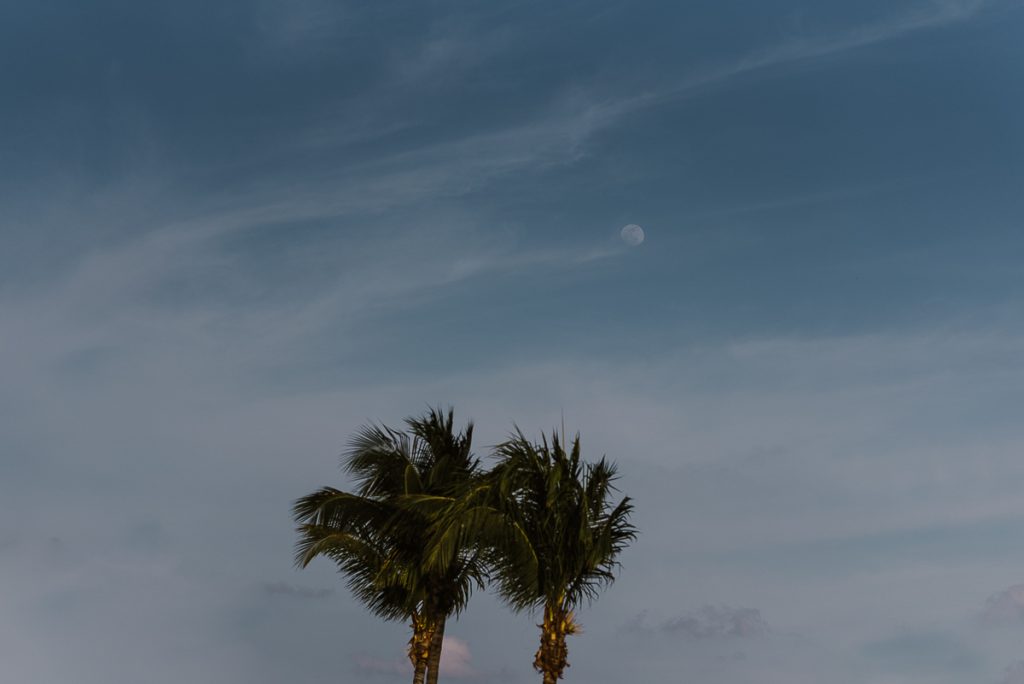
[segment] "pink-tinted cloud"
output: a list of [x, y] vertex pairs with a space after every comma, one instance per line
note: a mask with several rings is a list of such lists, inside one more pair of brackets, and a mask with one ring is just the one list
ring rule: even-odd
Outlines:
[[[469, 647], [466, 641], [454, 637], [444, 636], [440, 666], [440, 674], [447, 678], [469, 680], [476, 678], [481, 674], [471, 665], [472, 655]], [[364, 673], [373, 674], [399, 675], [406, 676], [413, 670], [408, 658], [382, 659], [361, 655], [356, 658], [356, 667]]]
[[459, 638], [445, 636], [443, 644], [440, 668], [440, 674], [449, 677], [459, 679], [472, 679], [480, 673], [471, 665], [472, 656], [468, 644]]

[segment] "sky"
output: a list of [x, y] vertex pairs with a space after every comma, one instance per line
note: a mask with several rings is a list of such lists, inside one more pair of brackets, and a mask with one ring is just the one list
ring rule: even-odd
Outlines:
[[[584, 632], [570, 638], [567, 682], [698, 682], [705, 684], [1021, 684], [1024, 680], [1024, 433], [1024, 276], [1024, 3], [1017, 0], [691, 0], [687, 2], [510, 2], [273, 0], [155, 3], [112, 0], [0, 2], [0, 596], [0, 655], [7, 681], [44, 684], [408, 682], [407, 625], [380, 622], [350, 598], [329, 561], [294, 569], [291, 502], [323, 485], [347, 486], [338, 459], [356, 428], [374, 420], [393, 426], [431, 406], [454, 406], [458, 421], [473, 420], [481, 459], [517, 425], [533, 437], [562, 424], [581, 433], [584, 455], [618, 462], [621, 492], [635, 499], [639, 540], [623, 553], [619, 580], [579, 616]], [[447, 682], [532, 682], [537, 615], [513, 615], [485, 591], [448, 630], [443, 669]], [[625, 225], [641, 225], [647, 239], [631, 246], [619, 234]]]

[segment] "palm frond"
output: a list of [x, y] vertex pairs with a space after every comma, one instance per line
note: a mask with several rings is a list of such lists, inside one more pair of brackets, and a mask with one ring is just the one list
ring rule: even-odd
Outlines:
[[362, 427], [350, 441], [341, 463], [356, 485], [354, 494], [327, 486], [294, 502], [292, 514], [299, 525], [295, 561], [302, 568], [318, 556], [331, 559], [346, 578], [349, 590], [372, 611], [390, 620], [428, 613], [444, 616], [464, 609], [474, 588], [484, 585], [489, 557], [475, 541], [453, 549], [447, 567], [441, 568], [425, 562], [433, 519], [479, 475], [479, 461], [471, 454], [472, 424], [456, 433], [453, 411], [430, 410], [424, 417], [407, 419], [408, 433], [374, 424]]
[[[635, 536], [635, 529], [627, 521], [633, 507], [627, 498], [615, 505], [611, 500], [617, 468], [604, 458], [590, 465], [582, 460], [580, 436], [576, 434], [569, 443], [555, 430], [550, 438], [542, 433], [539, 442], [531, 442], [517, 428], [509, 439], [495, 448], [500, 463], [492, 471], [490, 504], [501, 517], [506, 530], [505, 540], [498, 540], [497, 559], [491, 574], [502, 597], [515, 611], [555, 604], [570, 606], [594, 599], [602, 588], [613, 581], [618, 555]], [[489, 527], [500, 527], [499, 522], [478, 520], [480, 513], [459, 512], [457, 517], [471, 524], [472, 533], [479, 534]], [[513, 527], [521, 532], [524, 547], [530, 548], [530, 563], [524, 562], [525, 554], [509, 545], [507, 530]], [[449, 524], [447, 535], [458, 537]], [[438, 543], [445, 553], [443, 536]]]

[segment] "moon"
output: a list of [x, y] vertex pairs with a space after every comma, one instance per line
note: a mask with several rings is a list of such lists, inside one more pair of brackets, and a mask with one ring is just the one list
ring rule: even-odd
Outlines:
[[628, 224], [621, 229], [620, 234], [621, 238], [627, 245], [635, 247], [644, 242], [645, 236], [643, 229], [639, 225], [633, 224]]

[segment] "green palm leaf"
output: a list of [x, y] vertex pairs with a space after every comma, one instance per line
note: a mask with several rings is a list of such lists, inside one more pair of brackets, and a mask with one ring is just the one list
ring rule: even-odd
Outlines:
[[455, 429], [453, 412], [430, 409], [423, 417], [406, 419], [407, 433], [378, 425], [363, 426], [353, 437], [343, 457], [343, 468], [356, 485], [353, 493], [326, 486], [296, 501], [292, 511], [299, 537], [295, 551], [295, 563], [303, 568], [319, 556], [333, 560], [352, 594], [374, 614], [388, 620], [409, 620], [415, 628], [409, 651], [420, 678], [427, 668], [428, 681], [436, 681], [444, 621], [464, 609], [474, 589], [483, 585], [488, 557], [476, 542], [449, 546], [450, 560], [443, 567], [427, 563], [429, 535], [436, 517], [454, 497], [461, 496], [479, 476], [479, 461], [471, 454], [472, 424], [460, 432]]

